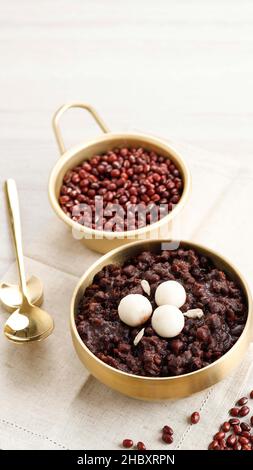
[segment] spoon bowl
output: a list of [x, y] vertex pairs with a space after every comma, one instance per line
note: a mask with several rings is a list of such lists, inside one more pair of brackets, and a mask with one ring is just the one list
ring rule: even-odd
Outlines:
[[34, 341], [38, 341], [44, 339], [52, 333], [54, 326], [53, 321], [51, 317], [47, 312], [36, 306], [27, 301], [25, 301], [19, 309], [12, 313], [6, 322], [4, 328], [4, 333], [7, 338], [12, 341], [16, 343], [22, 343]]
[[[19, 308], [22, 303], [22, 293], [19, 285], [3, 282], [0, 285], [0, 300], [4, 307], [7, 312], [13, 312]], [[27, 287], [28, 297], [31, 303], [37, 306], [41, 306], [43, 301], [43, 286], [40, 279], [32, 275], [27, 281]]]

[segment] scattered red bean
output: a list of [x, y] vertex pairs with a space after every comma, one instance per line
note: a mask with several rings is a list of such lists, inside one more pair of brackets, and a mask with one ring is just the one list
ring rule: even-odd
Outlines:
[[193, 412], [190, 419], [192, 424], [197, 424], [199, 422], [200, 418], [200, 414], [197, 412]]
[[133, 441], [130, 439], [124, 439], [122, 443], [123, 447], [126, 448], [131, 448], [133, 445]]
[[240, 420], [237, 418], [231, 418], [229, 421], [229, 422], [232, 426], [235, 425], [239, 425], [240, 424]]
[[240, 425], [238, 424], [233, 426], [233, 430], [234, 434], [238, 435], [239, 434], [240, 434], [242, 430]]
[[251, 430], [251, 426], [247, 423], [243, 422], [240, 424], [241, 426], [242, 431], [249, 431]]
[[242, 448], [242, 444], [241, 446], [240, 442], [238, 442], [233, 446], [233, 450], [241, 450]]
[[230, 430], [230, 426], [231, 427], [229, 422], [224, 422], [222, 426], [221, 427], [221, 428], [225, 433], [229, 431]]
[[247, 451], [252, 450], [252, 446], [249, 444], [245, 445], [243, 445], [242, 448], [242, 450], [249, 450]]
[[236, 436], [235, 434], [231, 434], [231, 436], [230, 434], [226, 440], [226, 444], [230, 447], [233, 447], [237, 441]]
[[244, 405], [248, 402], [248, 398], [247, 397], [243, 397], [241, 398], [237, 401], [237, 405], [239, 406], [243, 406]]
[[[250, 407], [246, 405], [248, 402], [248, 397], [244, 396], [237, 400], [236, 406], [230, 409], [229, 413], [233, 417], [223, 423], [220, 427], [220, 431], [215, 434], [212, 442], [209, 444], [208, 449], [213, 450], [253, 450], [253, 432], [251, 435], [251, 430], [253, 426], [253, 416], [251, 416], [249, 424], [248, 422], [240, 422], [240, 418], [248, 415], [250, 411]], [[225, 439], [225, 434], [232, 428], [233, 432]], [[253, 389], [249, 395], [253, 400]]]
[[140, 441], [138, 442], [136, 448], [137, 446], [137, 450], [144, 451], [142, 450], [146, 450], [146, 447], [144, 443]]
[[220, 450], [220, 446], [218, 441], [214, 440], [215, 441], [212, 441], [209, 445], [208, 449], [211, 450]]
[[166, 425], [163, 427], [163, 433], [173, 435], [174, 431], [173, 430], [170, 426]]
[[240, 411], [240, 408], [235, 407], [230, 410], [230, 415], [234, 417], [238, 416]]
[[224, 450], [226, 446], [226, 444], [225, 439], [221, 439], [218, 441], [220, 446], [221, 450]]
[[162, 438], [162, 439], [165, 443], [170, 444], [173, 442], [173, 438], [172, 435], [171, 435], [167, 433], [163, 433]]
[[221, 431], [217, 433], [214, 435], [214, 440], [220, 441], [220, 440], [224, 439], [225, 435], [225, 432]]
[[243, 436], [239, 436], [238, 441], [243, 445], [247, 445], [249, 443], [249, 439]]
[[242, 431], [240, 435], [241, 436], [248, 438], [250, 441], [251, 435], [249, 431]]
[[247, 415], [250, 412], [250, 408], [249, 407], [245, 405], [246, 406], [242, 406], [239, 411], [239, 416], [243, 417]]

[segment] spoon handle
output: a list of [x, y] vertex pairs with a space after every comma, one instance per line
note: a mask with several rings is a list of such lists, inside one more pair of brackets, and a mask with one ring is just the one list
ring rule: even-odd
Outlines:
[[19, 275], [20, 281], [20, 287], [22, 292], [23, 300], [27, 300], [27, 291], [25, 271], [22, 244], [22, 237], [20, 217], [19, 201], [16, 183], [13, 179], [9, 179], [5, 182], [5, 186], [10, 224], [12, 232], [14, 244]]

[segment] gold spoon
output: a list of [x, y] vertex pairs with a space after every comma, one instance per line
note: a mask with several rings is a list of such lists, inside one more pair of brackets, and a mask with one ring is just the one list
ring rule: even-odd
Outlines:
[[22, 296], [22, 302], [19, 308], [11, 314], [4, 327], [4, 333], [8, 339], [16, 343], [22, 343], [41, 340], [50, 335], [53, 330], [54, 326], [53, 320], [47, 312], [32, 304], [29, 300], [26, 281], [23, 255], [21, 229], [19, 206], [18, 196], [16, 184], [13, 179], [8, 179], [5, 184], [6, 193], [8, 205], [8, 210], [13, 237], [20, 282], [20, 288]]
[[[22, 302], [22, 294], [19, 285], [8, 283], [3, 281], [0, 285], [0, 300], [5, 310], [10, 313], [14, 311], [19, 308]], [[43, 300], [43, 286], [41, 280], [35, 276], [31, 276], [27, 281], [27, 285], [28, 297], [31, 303], [41, 307]]]

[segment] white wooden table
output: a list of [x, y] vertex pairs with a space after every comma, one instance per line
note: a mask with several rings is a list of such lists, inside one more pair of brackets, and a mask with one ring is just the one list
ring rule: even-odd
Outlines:
[[[183, 237], [204, 243], [230, 257], [244, 273], [252, 286], [253, 264], [251, 244], [253, 199], [252, 195], [253, 177], [252, 151], [253, 147], [252, 118], [253, 101], [252, 88], [253, 3], [249, 0], [211, 0], [204, 2], [197, 0], [131, 0], [127, 2], [112, 0], [54, 0], [22, 0], [0, 0], [0, 141], [1, 145], [0, 168], [1, 187], [7, 177], [15, 178], [19, 188], [22, 212], [24, 251], [28, 258], [78, 277], [97, 255], [86, 250], [67, 233], [61, 222], [57, 220], [50, 207], [47, 195], [47, 184], [49, 173], [59, 155], [49, 121], [55, 109], [65, 102], [76, 100], [90, 103], [95, 106], [112, 130], [139, 130], [168, 138], [182, 151], [193, 173], [193, 199], [186, 211], [181, 233]], [[63, 121], [63, 131], [69, 146], [97, 134], [97, 128], [82, 111], [71, 111]], [[13, 259], [12, 248], [7, 224], [3, 194], [1, 194], [0, 224], [1, 228], [0, 277], [4, 275]]]

